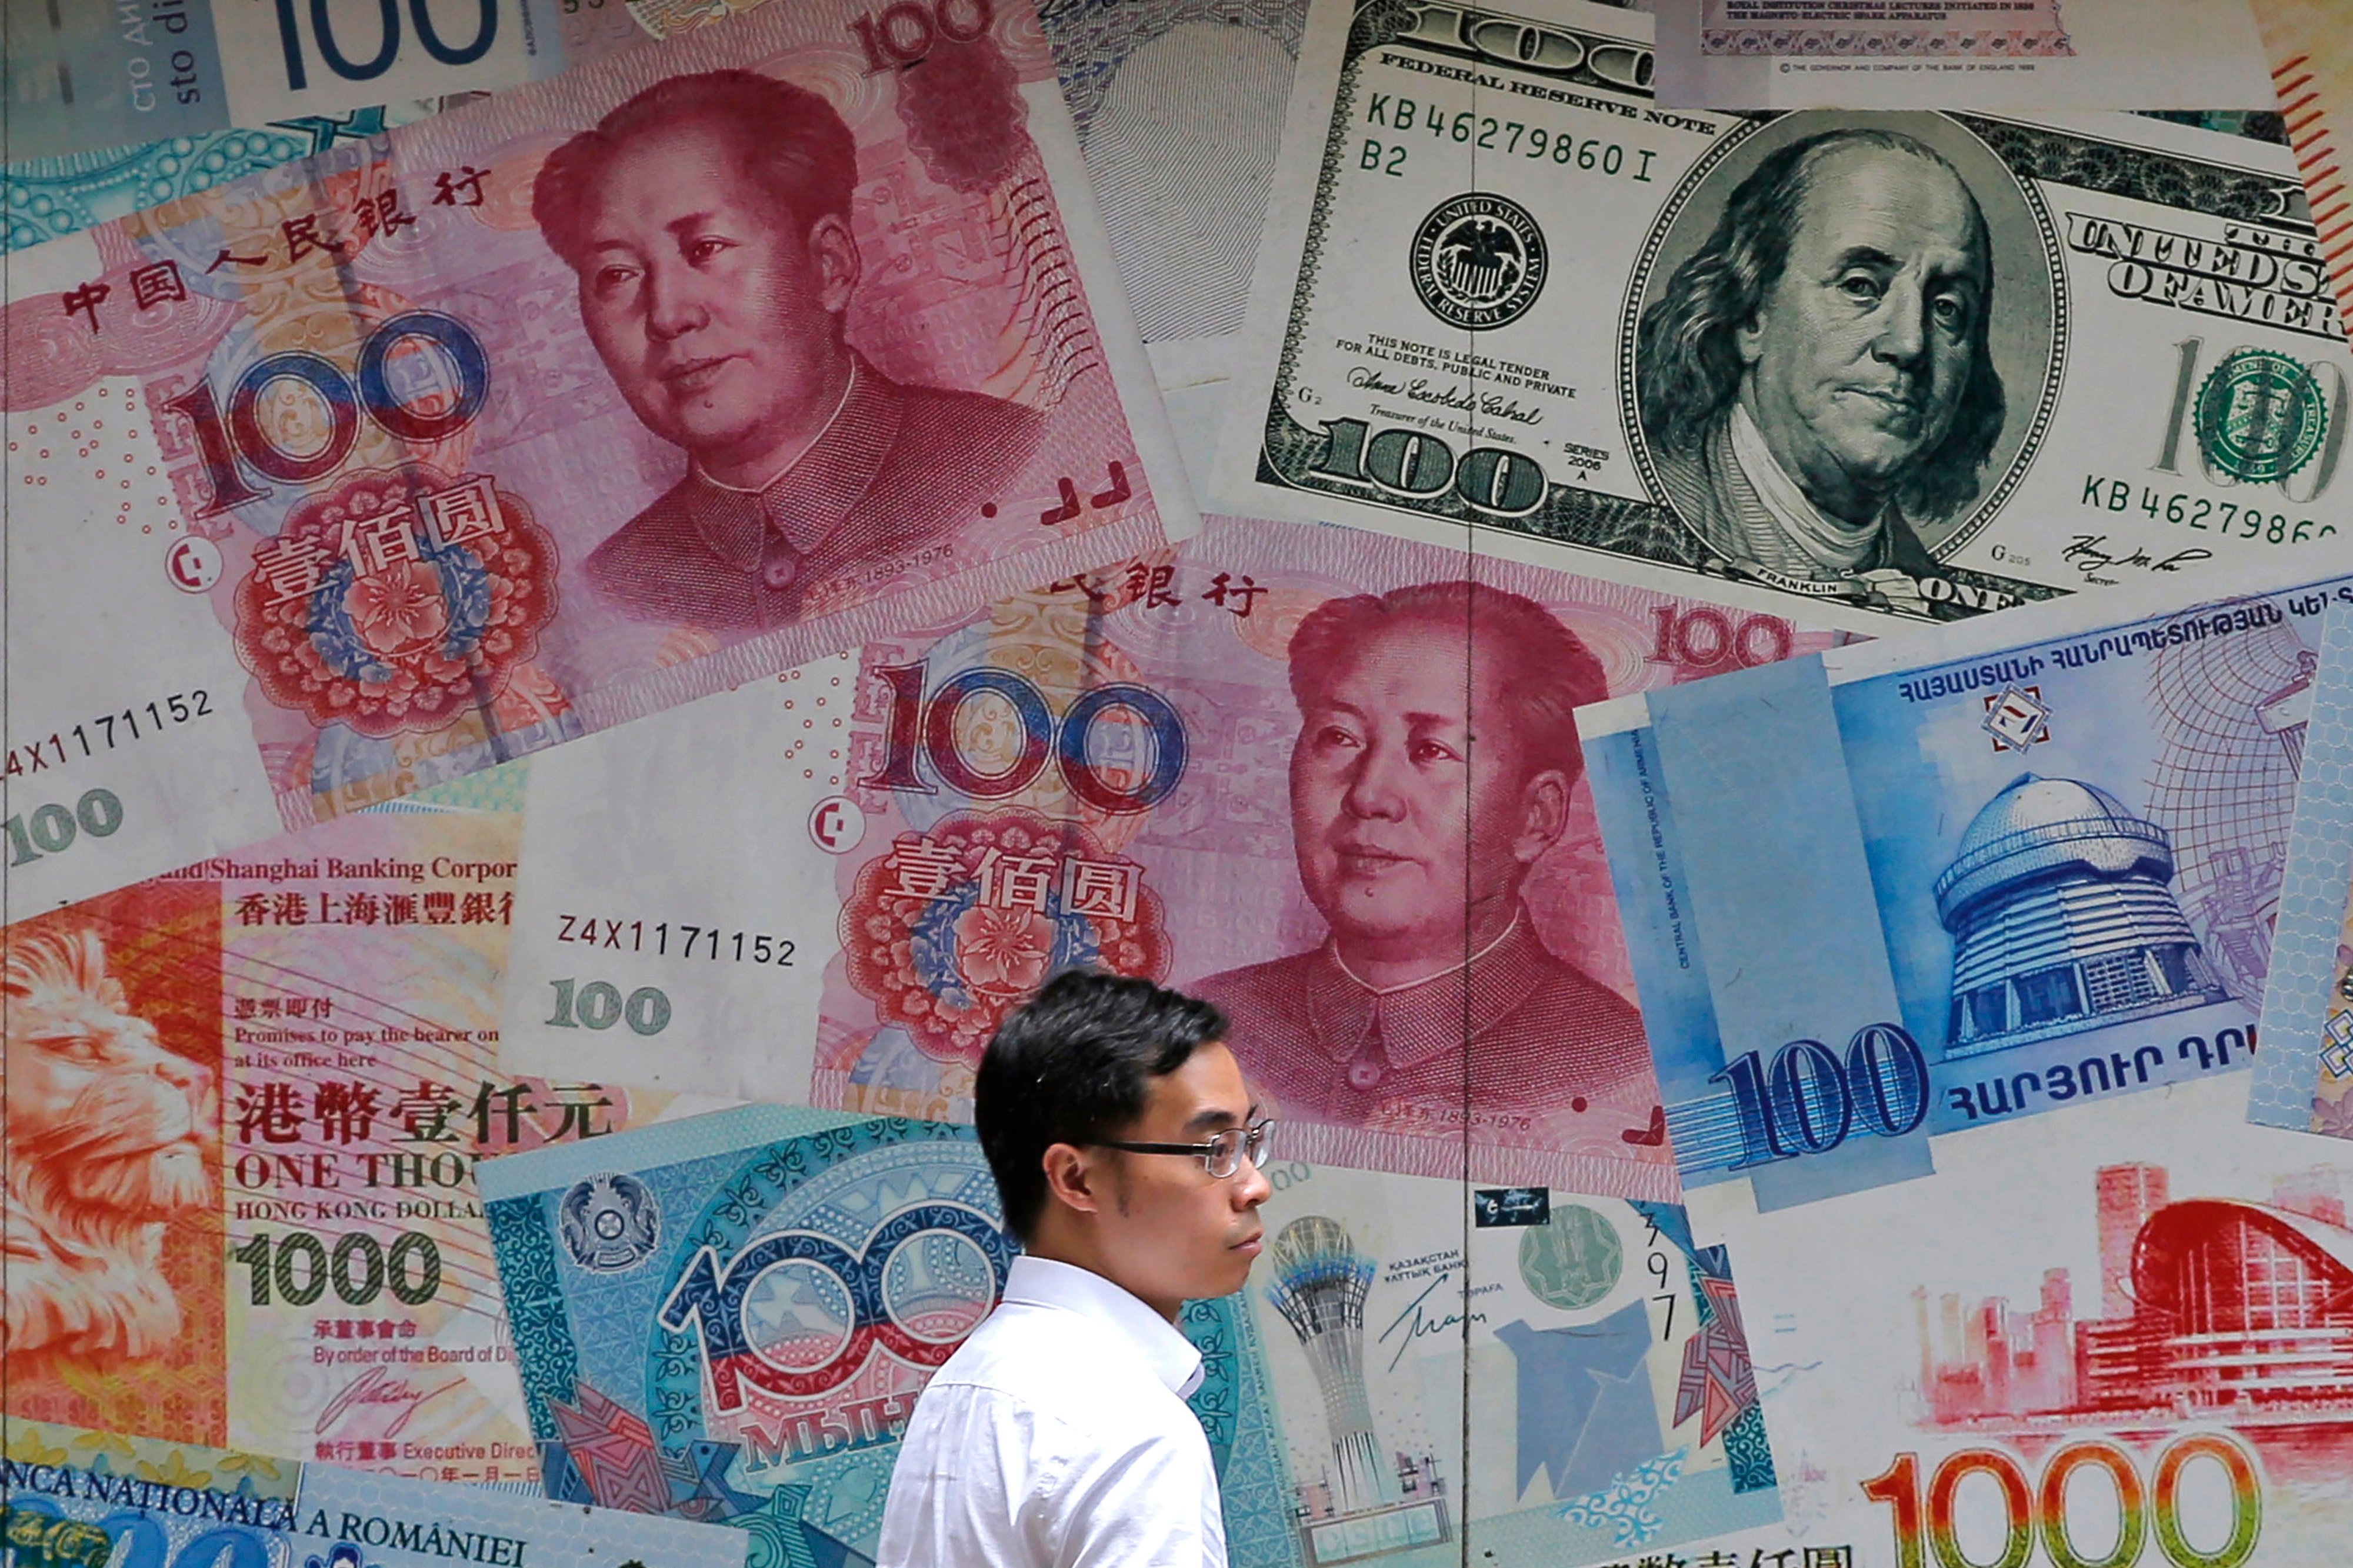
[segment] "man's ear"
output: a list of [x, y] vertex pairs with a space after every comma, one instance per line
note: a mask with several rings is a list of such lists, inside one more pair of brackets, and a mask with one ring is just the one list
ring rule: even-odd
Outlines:
[[1047, 1183], [1049, 1198], [1082, 1214], [1094, 1214], [1103, 1207], [1102, 1170], [1086, 1151], [1070, 1143], [1059, 1142], [1050, 1145], [1040, 1159]]
[[1765, 303], [1760, 298], [1756, 308], [1736, 325], [1734, 334], [1736, 350], [1743, 365], [1753, 367], [1761, 357], [1763, 331], [1761, 321]]
[[811, 261], [818, 284], [818, 301], [824, 310], [838, 314], [846, 310], [860, 276], [861, 261], [854, 236], [844, 216], [829, 213], [818, 218], [808, 231], [807, 241]]
[[1535, 774], [1523, 787], [1521, 795], [1521, 818], [1514, 845], [1514, 858], [1524, 864], [1530, 864], [1552, 847], [1566, 832], [1569, 795], [1575, 781], [1573, 774], [1560, 769], [1546, 769]]

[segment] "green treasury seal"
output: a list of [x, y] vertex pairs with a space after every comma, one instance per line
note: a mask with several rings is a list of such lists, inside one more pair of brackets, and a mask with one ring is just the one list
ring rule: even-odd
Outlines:
[[1548, 262], [1544, 237], [1533, 216], [1517, 203], [1492, 195], [1473, 193], [1449, 199], [1428, 215], [1412, 239], [1409, 258], [1411, 278], [1419, 298], [1432, 313], [1453, 326], [1469, 329], [1494, 329], [1516, 320], [1534, 303], [1545, 281]]
[[2230, 355], [2209, 374], [2198, 395], [2195, 416], [2196, 435], [2209, 467], [2240, 480], [2267, 482], [2291, 476], [2308, 461], [2323, 442], [2327, 422], [2326, 401], [2318, 380], [2305, 363], [2284, 353], [2244, 348]]

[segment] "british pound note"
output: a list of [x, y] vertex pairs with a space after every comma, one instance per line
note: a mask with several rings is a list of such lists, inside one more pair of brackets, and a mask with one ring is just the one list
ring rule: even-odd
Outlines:
[[1760, 1214], [1736, 1189], [1715, 1188], [1694, 1205], [1724, 1201], [1723, 1227], [1739, 1289], [1786, 1518], [1782, 1526], [1678, 1550], [1692, 1568], [1926, 1568], [1926, 1564], [2113, 1564], [2119, 1568], [2263, 1568], [2336, 1562], [2353, 1516], [2343, 1485], [2353, 1393], [2339, 1302], [2348, 1284], [2346, 1173], [2319, 1142], [2242, 1122], [2239, 1083], [2215, 1079], [2004, 1123], [1940, 1149], [1935, 1175]]
[[1968, 616], [2072, 590], [2293, 550], [2334, 532], [2348, 358], [2295, 165], [2281, 148], [2125, 115], [2042, 119], [1833, 110], [1755, 116], [1661, 108], [1652, 99], [1649, 19], [1567, 0], [1531, 0], [1508, 11], [1324, 0], [1313, 10], [1252, 304], [1252, 363], [1234, 382], [1212, 494], [1226, 511], [1349, 522], [1485, 550], [1863, 629]]
[[1679, 1169], [1694, 1194], [1724, 1189], [1766, 1211], [1924, 1175], [1994, 1126], [2179, 1082], [2238, 1073], [2250, 1064], [2270, 961], [2322, 617], [2340, 579], [2214, 601], [2134, 595], [2052, 605], [1931, 638], [1889, 639], [1592, 710], [1581, 716], [1597, 801]]
[[[1303, 1159], [1561, 1186], [1623, 1195], [1672, 1198], [1665, 1138], [1569, 711], [1580, 703], [1829, 646], [1787, 621], [1354, 531], [1219, 519], [1185, 547], [1007, 598], [978, 616], [815, 664], [535, 762], [501, 1056], [509, 1068], [952, 1121], [969, 1120], [973, 1068], [997, 1024], [1054, 972], [1078, 963], [1148, 977], [1209, 997], [1228, 1012], [1241, 1064]], [[649, 986], [668, 999], [664, 1029], [649, 1034], [632, 998]], [[1469, 718], [1495, 762], [1470, 766]]]
[[450, 807], [364, 814], [26, 921], [7, 929], [5, 971], [7, 1413], [194, 1443], [222, 1444], [449, 1480], [525, 1480], [537, 1477], [473, 1174], [482, 1155], [600, 1137], [667, 1110], [675, 1098], [566, 1075], [514, 1079], [496, 1068], [496, 1005], [508, 943], [519, 822], [513, 812]]
[[200, 1568], [221, 1563], [257, 1568], [431, 1568], [455, 1561], [524, 1568], [743, 1568], [752, 1546], [747, 1535], [692, 1522], [572, 1507], [502, 1489], [447, 1484], [11, 1416], [5, 1426], [5, 1460], [0, 1460], [0, 1523], [9, 1560], [22, 1568], [102, 1568], [112, 1561], [151, 1568]]
[[[1467, 1229], [1461, 1184], [1271, 1160], [1267, 1253], [1239, 1296], [1187, 1303], [1178, 1324], [1203, 1353], [1205, 1378], [1191, 1398], [1219, 1468], [1232, 1558], [1263, 1568], [1303, 1568], [1353, 1557], [1454, 1562], [1465, 1548], [1508, 1568], [1597, 1563], [1631, 1543], [1664, 1544], [1778, 1518], [1769, 1458], [1723, 1253], [1693, 1248], [1679, 1209], [1529, 1187], [1495, 1225]], [[872, 1552], [901, 1434], [927, 1379], [996, 1303], [1013, 1250], [986, 1164], [968, 1128], [754, 1106], [486, 1165], [483, 1177], [522, 1372], [553, 1496], [750, 1526], [776, 1513], [849, 1552]]]
[[858, 6], [835, 1], [761, 10], [12, 256], [7, 310], [8, 816], [111, 793], [120, 822], [19, 852], [7, 879], [10, 916], [62, 903], [776, 670], [902, 626], [955, 618], [1018, 586], [1134, 552], [1191, 528], [1190, 504], [1108, 258], [1047, 51], [1025, 0], [944, 0], [944, 21], [884, 28]]
[[1993, 5], [1968, 0], [1663, 0], [1658, 7], [1658, 89], [1662, 104], [1681, 109], [1939, 108], [1994, 110], [2194, 109], [2270, 106], [2263, 47], [2245, 0], [2030, 0]]

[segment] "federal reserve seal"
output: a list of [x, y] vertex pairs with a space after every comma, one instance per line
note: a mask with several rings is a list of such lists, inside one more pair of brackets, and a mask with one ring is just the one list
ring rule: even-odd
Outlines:
[[559, 1205], [559, 1229], [567, 1251], [577, 1266], [595, 1272], [620, 1272], [635, 1267], [649, 1257], [658, 1243], [660, 1226], [658, 1201], [644, 1183], [630, 1174], [617, 1173], [594, 1176], [577, 1183], [565, 1192]]
[[2327, 431], [2327, 414], [2324, 392], [2310, 368], [2295, 358], [2268, 351], [2243, 348], [2226, 358], [2206, 377], [2196, 400], [2195, 431], [2208, 466], [2241, 480], [2266, 482], [2287, 478], [2304, 466], [2320, 447]]
[[1418, 296], [1431, 312], [1452, 326], [1469, 329], [1498, 328], [1517, 319], [1532, 306], [1544, 284], [1548, 265], [1545, 238], [1533, 216], [1519, 205], [1498, 195], [1472, 193], [1452, 198], [1433, 210], [1419, 227], [1410, 247], [1409, 268]]

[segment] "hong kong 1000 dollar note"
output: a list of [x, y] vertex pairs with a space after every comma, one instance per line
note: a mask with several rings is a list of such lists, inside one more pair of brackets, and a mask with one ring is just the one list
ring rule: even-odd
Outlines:
[[2353, 1284], [2345, 1170], [2311, 1138], [2243, 1122], [2241, 1080], [2216, 1079], [2121, 1099], [2078, 1100], [2044, 1117], [2000, 1122], [1939, 1148], [1935, 1174], [1764, 1213], [1728, 1189], [1711, 1189], [1734, 1269], [1784, 1512], [1782, 1525], [1677, 1549], [1686, 1562], [1717, 1567], [1925, 1568], [1927, 1563], [2111, 1564], [2117, 1568], [2264, 1568], [2337, 1561], [2353, 1516], [2342, 1479], [2353, 1454], [2353, 1368], [2340, 1302]]
[[[1257, 1568], [1293, 1568], [1377, 1552], [1519, 1568], [1600, 1563], [1635, 1544], [1665, 1546], [1779, 1518], [1737, 1297], [1721, 1250], [1694, 1248], [1680, 1209], [1538, 1186], [1469, 1193], [1457, 1181], [1356, 1171], [1285, 1158], [1277, 1145], [1267, 1156], [1266, 1251], [1238, 1296], [1188, 1302], [1178, 1323], [1204, 1355], [1204, 1379], [1191, 1397], [1219, 1472], [1230, 1555]], [[522, 1377], [551, 1496], [747, 1525], [780, 1509], [837, 1549], [872, 1553], [901, 1435], [930, 1375], [995, 1305], [1015, 1251], [987, 1164], [969, 1128], [760, 1105], [486, 1163], [482, 1178]]]
[[1050, 57], [1028, 0], [949, 1], [917, 31], [885, 31], [852, 0], [758, 8], [526, 87], [13, 254], [7, 274], [5, 496], [9, 557], [7, 817], [111, 794], [121, 808], [107, 831], [37, 837], [8, 868], [7, 914], [50, 908], [913, 626], [966, 614], [1013, 588], [1125, 556], [1191, 530], [1190, 500], [1105, 246]]
[[1718, 1199], [1769, 1211], [1923, 1175], [1993, 1128], [2173, 1083], [2241, 1072], [2251, 1062], [2271, 959], [2323, 617], [2346, 578], [2282, 588], [2241, 571], [2232, 598], [2163, 598], [2147, 588], [2030, 608], [1994, 621], [1852, 647], [1584, 711], [1587, 756], [1678, 1166], [1703, 1232]]
[[507, 1488], [452, 1485], [259, 1454], [12, 1416], [5, 1426], [0, 1513], [9, 1560], [22, 1568], [104, 1568], [110, 1562], [157, 1568], [203, 1568], [223, 1563], [255, 1568], [434, 1568], [456, 1561], [523, 1568], [744, 1568], [748, 1535], [702, 1523], [567, 1506]]
[[509, 1068], [945, 1121], [968, 1121], [973, 1069], [997, 1024], [1054, 972], [1079, 963], [1162, 980], [1218, 1002], [1246, 1073], [1303, 1159], [1672, 1198], [1666, 1141], [1570, 714], [1577, 704], [1831, 645], [1784, 620], [1351, 531], [1220, 519], [1184, 548], [1007, 598], [976, 616], [882, 640], [535, 761], [501, 1052]]
[[[496, 1005], [508, 944], [519, 822], [514, 812], [402, 805], [224, 857], [9, 927], [5, 945], [8, 1414], [449, 1479], [525, 1480], [536, 1475], [472, 1171], [481, 1155], [600, 1137], [670, 1110], [677, 1098], [565, 1075], [511, 1079], [496, 1067]], [[512, 769], [479, 776], [490, 797], [518, 794]]]
[[1744, 115], [1656, 106], [1649, 18], [1567, 0], [1527, 0], [1495, 10], [1452, 4], [1316, 0], [1252, 295], [1251, 363], [1234, 379], [1211, 494], [1224, 511], [1346, 521], [1433, 539], [1475, 530], [1489, 549], [1588, 572], [1864, 628], [1958, 616], [2213, 561], [2287, 552], [2336, 533], [2349, 360], [2303, 187], [2285, 149], [2126, 115], [2042, 117], [1839, 110]]

